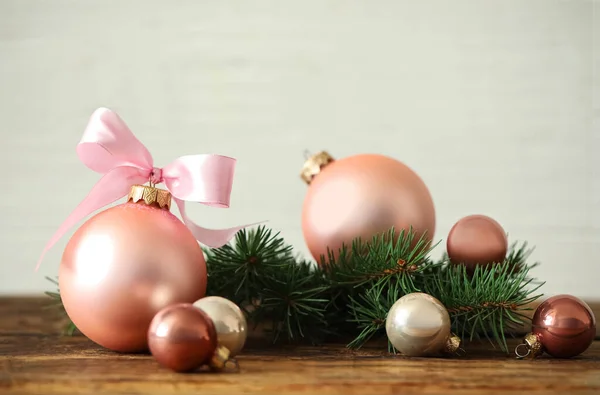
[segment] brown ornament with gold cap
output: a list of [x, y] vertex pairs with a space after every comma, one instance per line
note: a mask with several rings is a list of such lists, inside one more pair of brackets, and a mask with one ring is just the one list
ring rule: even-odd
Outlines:
[[550, 297], [538, 306], [532, 319], [532, 332], [526, 335], [523, 343], [516, 346], [515, 353], [518, 358], [536, 358], [545, 353], [556, 358], [571, 358], [579, 355], [588, 349], [596, 336], [596, 318], [590, 307], [582, 300], [572, 295], [563, 294]]
[[166, 307], [157, 313], [153, 319], [148, 330], [148, 341], [150, 351], [159, 364], [176, 372], [190, 372], [206, 366], [215, 371], [222, 371], [230, 364], [237, 370], [239, 367], [230, 350], [219, 338], [214, 319], [202, 310], [189, 303], [182, 303]]
[[394, 228], [396, 232], [413, 230], [415, 243], [422, 237], [429, 244], [435, 231], [435, 210], [431, 194], [422, 179], [409, 167], [393, 158], [382, 155], [372, 154], [356, 155], [336, 160], [325, 151], [307, 158], [300, 176], [309, 186], [302, 208], [302, 228], [305, 241], [313, 257], [319, 262], [331, 252], [335, 257], [343, 245], [350, 246], [353, 240], [359, 237], [363, 240], [369, 240], [374, 236]]
[[126, 202], [100, 212], [85, 222], [73, 235], [66, 246], [60, 266], [59, 281], [62, 302], [71, 320], [83, 334], [101, 346], [120, 352], [134, 352], [148, 350], [147, 334], [150, 323], [157, 312], [167, 306], [179, 303], [192, 303], [205, 295], [207, 276], [204, 255], [196, 239], [185, 225], [170, 212], [171, 194], [166, 190], [157, 188], [152, 185], [132, 185]]

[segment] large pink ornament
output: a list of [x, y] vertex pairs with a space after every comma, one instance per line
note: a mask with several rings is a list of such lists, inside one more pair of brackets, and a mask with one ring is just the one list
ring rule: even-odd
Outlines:
[[[63, 304], [71, 320], [84, 335], [102, 346], [116, 351], [127, 352], [144, 351], [147, 347], [147, 330], [155, 314], [166, 306], [177, 303], [191, 303], [204, 296], [206, 289], [206, 266], [203, 253], [197, 241], [185, 225], [166, 208], [160, 208], [140, 200], [137, 204], [131, 202], [113, 207], [94, 216], [79, 228], [70, 240], [64, 252], [59, 271], [59, 286]], [[148, 191], [156, 188], [138, 186]]]
[[[101, 107], [92, 116], [77, 149], [80, 160], [89, 168], [104, 175], [88, 195], [69, 216], [46, 245], [38, 266], [44, 255], [70, 228], [92, 213], [129, 194], [127, 202], [99, 213], [90, 219], [77, 230], [67, 245], [60, 265], [59, 284], [62, 301], [69, 316], [81, 332], [95, 342], [112, 350], [124, 352], [142, 351], [147, 349], [147, 332], [153, 316], [165, 306], [177, 303], [191, 303], [204, 296], [206, 288], [206, 267], [199, 241], [211, 247], [221, 247], [243, 226], [220, 230], [205, 229], [193, 222], [186, 214], [185, 202], [197, 202], [214, 207], [228, 207], [233, 179], [235, 159], [219, 155], [189, 155], [178, 158], [163, 168], [154, 167], [152, 157], [146, 148], [132, 133], [116, 113]], [[169, 211], [172, 198], [181, 212], [182, 222]], [[165, 183], [165, 189], [154, 188], [157, 183]], [[150, 186], [138, 185], [148, 182]]]
[[353, 240], [359, 237], [364, 241], [370, 241], [373, 236], [387, 231], [394, 227], [397, 233], [412, 228], [415, 233], [415, 242], [422, 236], [427, 241], [431, 241], [435, 230], [435, 210], [433, 200], [427, 187], [420, 177], [406, 165], [392, 158], [381, 155], [371, 154], [357, 155], [335, 160], [324, 151], [307, 160], [301, 175], [304, 181], [309, 184], [302, 211], [302, 227], [304, 238], [313, 257], [320, 263], [322, 256], [327, 257], [328, 250], [336, 255], [343, 245], [350, 246]]

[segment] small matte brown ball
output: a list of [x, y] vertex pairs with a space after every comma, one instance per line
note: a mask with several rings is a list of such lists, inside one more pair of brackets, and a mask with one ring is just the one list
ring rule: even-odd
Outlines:
[[447, 240], [447, 252], [451, 262], [454, 264], [465, 264], [468, 273], [474, 273], [476, 265], [488, 265], [494, 263], [503, 262], [506, 256], [508, 248], [508, 242], [506, 233], [500, 224], [490, 217], [483, 215], [470, 215], [459, 220], [452, 228], [449, 233]]

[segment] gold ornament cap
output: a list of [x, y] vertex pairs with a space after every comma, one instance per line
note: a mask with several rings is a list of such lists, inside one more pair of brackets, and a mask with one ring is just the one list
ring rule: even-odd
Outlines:
[[300, 175], [302, 179], [306, 184], [310, 185], [314, 177], [320, 173], [323, 168], [335, 160], [334, 158], [325, 151], [322, 151], [318, 153], [309, 157], [304, 164], [303, 168]]
[[126, 201], [135, 203], [142, 202], [151, 206], [157, 206], [158, 208], [170, 210], [171, 202], [171, 195], [169, 191], [152, 186], [140, 185], [133, 185], [130, 190], [130, 191]]
[[451, 334], [451, 335], [446, 342], [445, 346], [444, 347], [444, 352], [448, 354], [458, 354], [460, 350], [461, 342], [461, 338], [455, 334]]
[[[528, 333], [524, 338], [524, 342], [518, 345], [515, 349], [515, 353], [519, 359], [527, 358], [535, 358], [539, 356], [543, 353], [543, 346], [538, 336], [533, 333]], [[520, 352], [520, 348], [525, 348], [525, 353]]]
[[225, 347], [221, 345], [218, 345], [214, 353], [209, 362], [209, 366], [212, 370], [217, 371], [221, 371], [226, 368], [228, 363], [232, 363], [235, 370], [239, 370], [239, 366], [236, 360], [230, 358], [230, 351]]

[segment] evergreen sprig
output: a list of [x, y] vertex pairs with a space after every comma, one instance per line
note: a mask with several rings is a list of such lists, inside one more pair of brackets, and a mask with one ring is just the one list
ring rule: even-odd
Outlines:
[[69, 319], [67, 314], [64, 308], [60, 294], [58, 288], [58, 280], [48, 277], [45, 278], [52, 283], [57, 287], [56, 292], [52, 291], [47, 291], [44, 293], [54, 301], [47, 307], [52, 308], [59, 310], [59, 314], [68, 321], [64, 331], [69, 336], [73, 334], [77, 328], [76, 327], [73, 322]]
[[505, 262], [486, 267], [480, 266], [476, 267], [473, 275], [469, 276], [463, 266], [452, 266], [448, 265], [435, 275], [430, 277], [426, 292], [438, 298], [448, 310], [452, 318], [454, 331], [463, 339], [470, 340], [484, 336], [494, 344], [498, 344], [502, 350], [507, 350], [506, 338], [505, 334], [513, 332], [524, 325], [527, 319], [523, 312], [529, 309], [528, 305], [541, 296], [535, 294], [542, 284], [532, 284], [533, 280], [528, 275], [530, 267], [519, 262], [521, 269], [515, 272], [515, 264], [507, 259]]
[[[273, 341], [321, 343], [325, 341], [344, 339], [350, 348], [359, 348], [368, 340], [385, 336], [385, 321], [390, 308], [401, 296], [414, 292], [425, 292], [439, 299], [447, 308], [451, 318], [453, 331], [464, 340], [485, 339], [507, 352], [506, 338], [523, 325], [529, 318], [524, 314], [530, 303], [542, 296], [536, 292], [542, 284], [529, 276], [530, 269], [537, 265], [526, 262], [531, 252], [526, 243], [512, 245], [505, 261], [487, 266], [478, 266], [472, 274], [467, 272], [464, 266], [451, 264], [445, 255], [440, 261], [432, 261], [429, 256], [434, 246], [423, 235], [417, 239], [412, 229], [396, 232], [392, 229], [367, 241], [358, 239], [336, 252], [330, 251], [318, 264], [298, 258], [280, 235], [262, 226], [253, 229], [239, 231], [232, 242], [220, 248], [205, 250], [208, 274], [208, 295], [218, 295], [234, 301], [246, 312], [250, 323], [255, 327], [260, 326]], [[60, 303], [60, 295], [56, 293], [49, 294]]]

